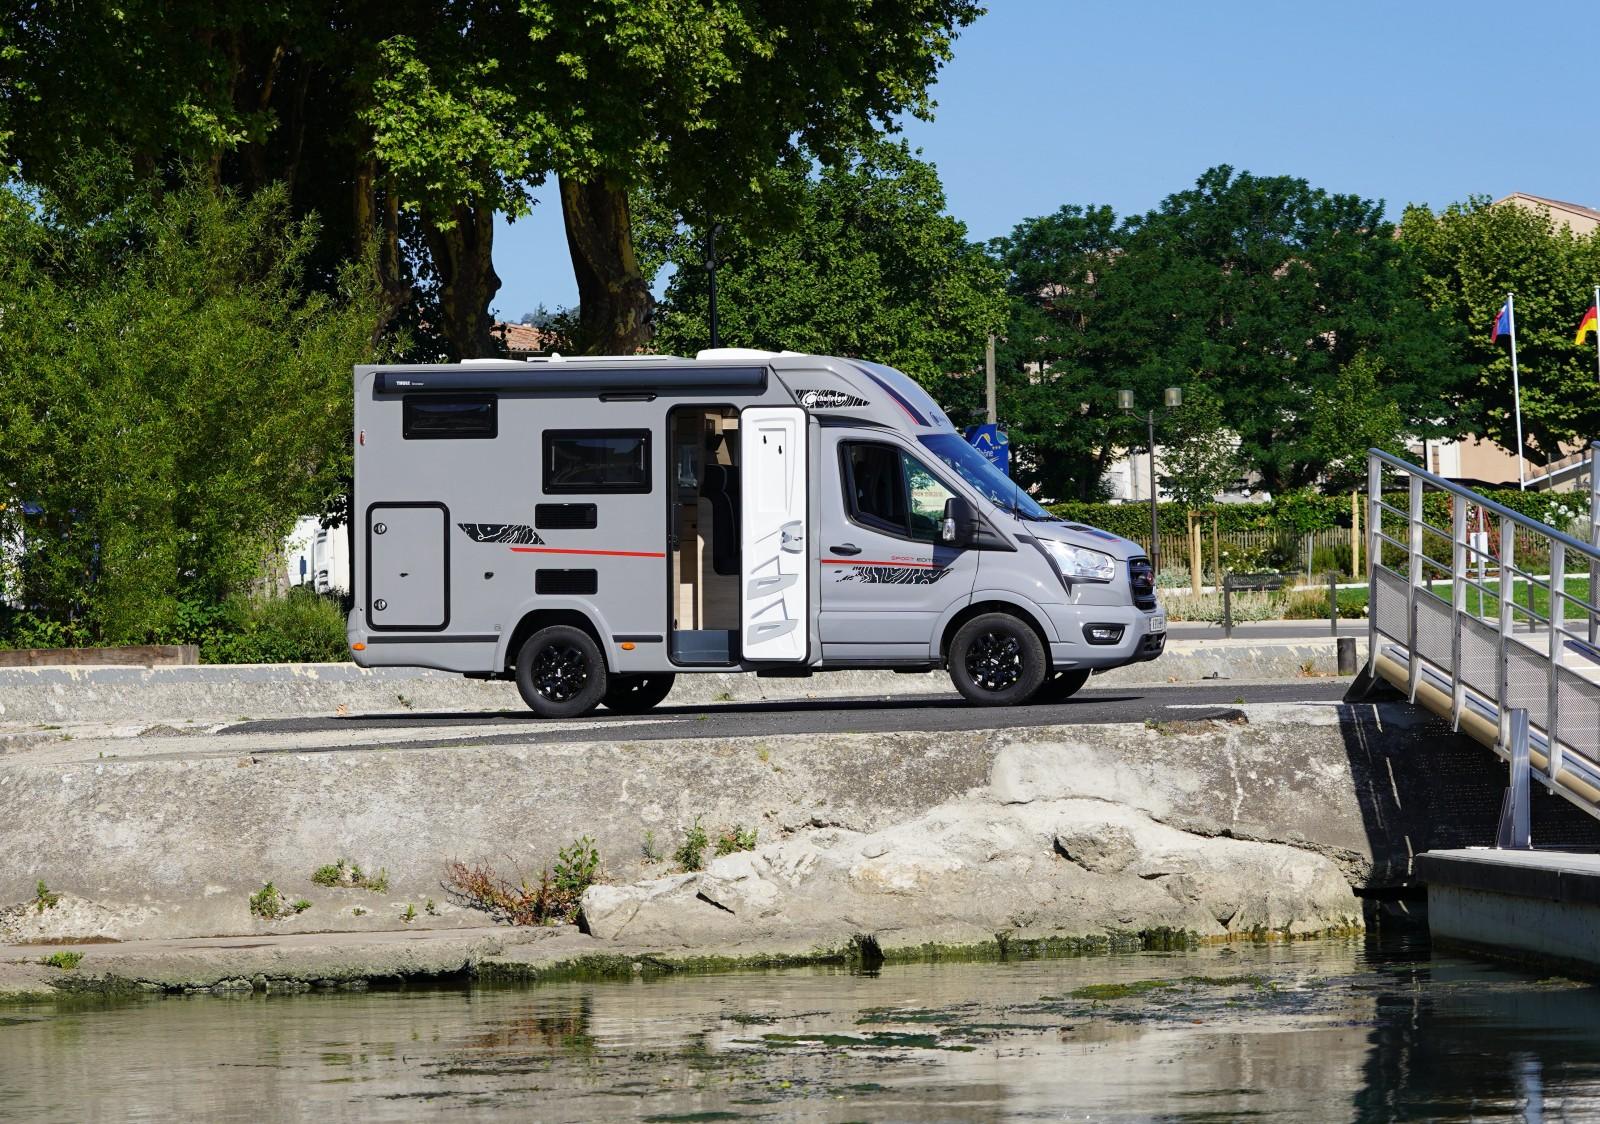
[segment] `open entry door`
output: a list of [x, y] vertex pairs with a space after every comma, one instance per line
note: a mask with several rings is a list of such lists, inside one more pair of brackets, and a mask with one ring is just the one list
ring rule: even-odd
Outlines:
[[741, 655], [748, 661], [805, 661], [809, 652], [809, 611], [807, 531], [808, 493], [806, 412], [797, 406], [747, 407], [740, 417], [741, 483]]

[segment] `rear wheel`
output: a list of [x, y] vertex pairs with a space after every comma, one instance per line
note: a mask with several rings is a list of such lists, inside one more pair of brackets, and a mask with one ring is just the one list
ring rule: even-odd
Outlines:
[[635, 674], [611, 676], [602, 701], [608, 710], [621, 714], [637, 714], [646, 712], [664, 700], [673, 687], [675, 676], [671, 674]]
[[1051, 703], [1063, 701], [1077, 693], [1090, 678], [1091, 670], [1086, 668], [1055, 672], [1047, 678], [1031, 701], [1037, 703]]
[[1047, 672], [1046, 656], [1042, 642], [1027, 623], [1007, 613], [989, 613], [975, 617], [960, 628], [951, 642], [949, 653], [949, 671], [954, 684], [963, 696], [977, 705], [995, 706], [1016, 705], [1026, 702], [1039, 688]]
[[568, 625], [557, 625], [538, 630], [523, 645], [516, 660], [516, 681], [523, 699], [540, 717], [569, 718], [586, 714], [600, 703], [607, 690], [607, 673], [603, 657], [596, 642], [582, 629]]

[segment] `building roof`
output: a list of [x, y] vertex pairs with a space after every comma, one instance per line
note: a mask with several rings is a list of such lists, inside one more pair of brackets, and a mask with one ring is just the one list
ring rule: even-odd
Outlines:
[[547, 353], [554, 344], [554, 336], [534, 326], [509, 322], [497, 322], [492, 330], [494, 335], [503, 340], [510, 358], [524, 358], [528, 356]]
[[1600, 210], [1575, 203], [1542, 197], [1519, 191], [1515, 191], [1496, 201], [1496, 205], [1509, 202], [1526, 207], [1544, 209], [1553, 213], [1553, 217], [1571, 226], [1577, 226], [1584, 230], [1592, 229], [1600, 225]]

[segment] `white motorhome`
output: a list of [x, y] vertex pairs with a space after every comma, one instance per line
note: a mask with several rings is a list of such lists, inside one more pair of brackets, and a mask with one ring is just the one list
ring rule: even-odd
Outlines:
[[526, 702], [542, 716], [573, 717], [601, 704], [618, 712], [640, 712], [663, 700], [679, 673], [739, 670], [794, 677], [844, 668], [947, 669], [958, 690], [975, 704], [1002, 705], [1073, 694], [1094, 671], [1160, 656], [1166, 631], [1148, 559], [1133, 541], [1051, 516], [967, 443], [917, 383], [892, 368], [852, 359], [729, 349], [686, 358], [643, 356], [358, 367], [355, 371], [355, 589], [347, 636], [357, 664], [423, 666], [484, 678], [514, 678]]

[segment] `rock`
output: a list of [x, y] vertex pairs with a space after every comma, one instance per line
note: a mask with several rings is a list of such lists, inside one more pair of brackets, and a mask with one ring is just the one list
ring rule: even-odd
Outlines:
[[1054, 847], [1063, 857], [1092, 872], [1108, 874], [1121, 873], [1140, 856], [1138, 848], [1130, 832], [1116, 825], [1101, 824], [1091, 827], [1075, 827], [1054, 835]]
[[635, 917], [642, 905], [682, 891], [697, 882], [699, 875], [683, 874], [642, 881], [626, 886], [600, 884], [589, 887], [580, 898], [581, 924], [590, 934], [605, 940], [615, 940]]
[[741, 917], [763, 917], [775, 912], [782, 893], [779, 887], [763, 877], [767, 866], [751, 852], [741, 852], [713, 859], [697, 883], [697, 896]]

